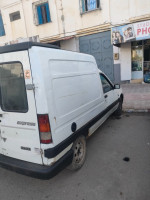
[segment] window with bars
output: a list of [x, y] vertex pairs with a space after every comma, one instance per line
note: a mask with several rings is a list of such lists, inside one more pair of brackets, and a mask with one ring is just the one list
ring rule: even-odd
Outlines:
[[90, 11], [100, 8], [100, 0], [81, 0], [82, 2], [82, 13], [89, 11]]
[[38, 19], [38, 24], [44, 24], [50, 22], [51, 22], [50, 15], [49, 7], [48, 2], [47, 3], [41, 4], [36, 6]]
[[0, 36], [4, 36], [5, 34], [4, 26], [2, 16], [0, 13]]

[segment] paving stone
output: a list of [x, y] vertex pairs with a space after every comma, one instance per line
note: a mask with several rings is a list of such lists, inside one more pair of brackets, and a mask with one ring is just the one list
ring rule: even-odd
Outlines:
[[136, 111], [144, 111], [149, 112], [150, 110], [150, 84], [122, 84], [121, 86], [124, 94], [124, 98], [123, 109], [125, 111], [135, 110]]

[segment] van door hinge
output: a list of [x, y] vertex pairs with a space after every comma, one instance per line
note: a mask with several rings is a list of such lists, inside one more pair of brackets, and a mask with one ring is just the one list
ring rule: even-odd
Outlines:
[[38, 154], [44, 155], [43, 154], [43, 150], [38, 148], [34, 148], [35, 152]]
[[35, 90], [35, 85], [33, 84], [27, 84], [26, 87], [27, 90]]

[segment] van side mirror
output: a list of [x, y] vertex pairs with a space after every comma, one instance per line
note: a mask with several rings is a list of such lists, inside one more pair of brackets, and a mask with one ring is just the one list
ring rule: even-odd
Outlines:
[[114, 87], [114, 89], [120, 89], [120, 85], [119, 84], [115, 84]]

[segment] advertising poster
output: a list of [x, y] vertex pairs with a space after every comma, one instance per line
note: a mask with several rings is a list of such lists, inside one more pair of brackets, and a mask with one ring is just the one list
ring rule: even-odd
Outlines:
[[112, 44], [117, 44], [124, 43], [132, 41], [148, 39], [150, 38], [150, 20], [148, 21], [147, 21], [136, 23], [126, 25], [115, 27], [112, 28], [112, 36], [111, 41], [112, 39]]
[[134, 24], [134, 28], [136, 36], [136, 40], [138, 40], [149, 39], [150, 37], [150, 20], [148, 21], [136, 23]]

